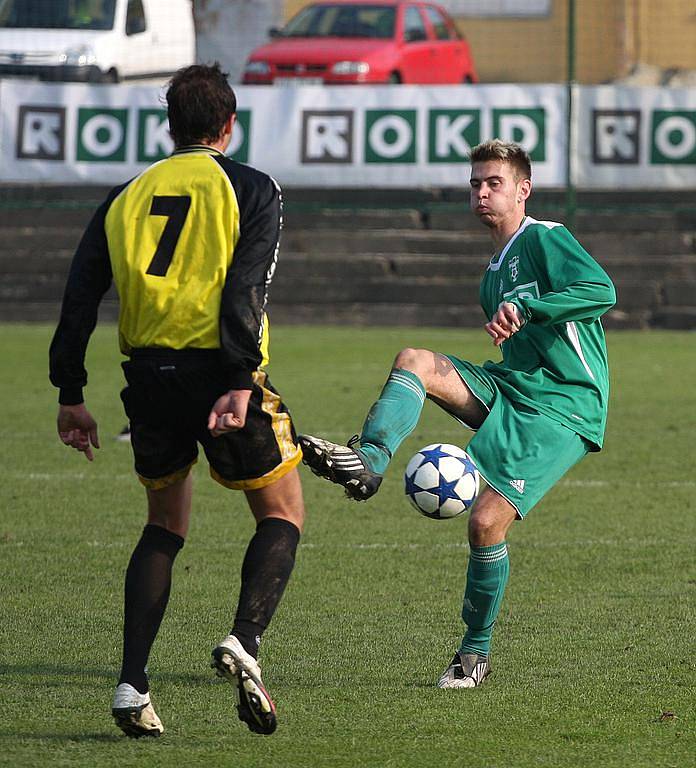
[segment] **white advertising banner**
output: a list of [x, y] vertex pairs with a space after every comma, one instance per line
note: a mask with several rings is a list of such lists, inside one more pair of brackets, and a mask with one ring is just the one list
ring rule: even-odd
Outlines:
[[[520, 143], [531, 155], [536, 187], [563, 187], [566, 183], [566, 88], [559, 85], [465, 85], [461, 86], [335, 87], [237, 87], [238, 119], [230, 155], [274, 175], [282, 185], [320, 187], [458, 187], [468, 179], [467, 153], [476, 143], [495, 136]], [[63, 183], [112, 185], [128, 179], [171, 151], [163, 91], [159, 86], [139, 85], [96, 86], [0, 80], [0, 183]], [[696, 188], [696, 89], [602, 86], [574, 87], [572, 174], [574, 183], [581, 189]]]
[[696, 188], [696, 89], [680, 89], [672, 88], [596, 86], [592, 87], [578, 87], [574, 99], [577, 132], [573, 157], [573, 176], [577, 187], [610, 189], [633, 188]]
[[[237, 87], [238, 122], [230, 154], [273, 175], [282, 185], [320, 187], [457, 187], [468, 180], [467, 154], [472, 146], [494, 136], [518, 142], [531, 154], [535, 184], [546, 188], [565, 185], [566, 95], [564, 87], [555, 85], [432, 86], [428, 87]], [[163, 92], [158, 86], [134, 85], [98, 86], [1, 80], [0, 85], [0, 182], [116, 184], [128, 179], [171, 151]]]

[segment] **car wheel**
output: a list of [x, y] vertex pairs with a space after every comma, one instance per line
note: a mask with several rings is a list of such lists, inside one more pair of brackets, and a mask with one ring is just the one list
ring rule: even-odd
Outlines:
[[473, 80], [471, 76], [467, 74], [463, 77], [462, 82], [465, 84], [472, 84], [473, 82]]
[[389, 75], [388, 82], [390, 84], [400, 84], [402, 83], [402, 79], [399, 73], [397, 72], [393, 72]]
[[120, 82], [120, 77], [118, 71], [114, 68], [113, 68], [104, 73], [102, 82], [116, 84]]

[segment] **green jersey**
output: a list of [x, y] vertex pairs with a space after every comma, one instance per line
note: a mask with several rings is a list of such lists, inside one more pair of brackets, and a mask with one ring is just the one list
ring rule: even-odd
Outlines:
[[607, 352], [600, 316], [615, 304], [616, 296], [614, 286], [606, 273], [575, 239], [563, 225], [553, 222], [540, 222], [528, 216], [500, 254], [494, 255], [483, 278], [480, 293], [481, 304], [489, 321], [503, 300], [514, 303], [526, 321], [522, 328], [502, 344], [503, 361], [497, 364], [487, 360], [483, 366], [495, 379], [506, 396], [554, 419], [588, 440], [594, 450], [601, 450], [605, 430], [609, 387]]

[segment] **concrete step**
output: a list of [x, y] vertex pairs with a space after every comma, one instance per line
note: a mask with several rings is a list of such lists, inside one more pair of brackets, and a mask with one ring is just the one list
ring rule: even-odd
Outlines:
[[273, 284], [271, 291], [271, 305], [296, 302], [301, 303], [331, 304], [344, 303], [418, 303], [428, 306], [438, 305], [477, 304], [479, 295], [479, 281], [444, 281], [425, 278], [407, 279], [393, 278], [366, 280], [356, 279], [349, 282], [323, 278], [297, 279], [279, 277], [278, 281]]
[[[59, 301], [9, 301], [1, 300], [0, 305], [0, 322], [43, 322], [55, 324], [59, 321], [61, 305]], [[104, 300], [100, 306], [99, 313], [99, 322], [115, 322], [118, 317], [118, 302], [110, 300]]]
[[272, 323], [297, 324], [331, 324], [361, 326], [390, 326], [409, 325], [433, 327], [441, 326], [482, 327], [485, 321], [482, 311], [477, 305], [445, 305], [429, 306], [418, 303], [356, 302], [336, 305], [326, 304], [321, 305], [300, 303], [291, 304], [272, 303], [269, 313]]
[[696, 306], [689, 307], [664, 307], [654, 312], [651, 318], [651, 327], [675, 330], [696, 330]]
[[[449, 205], [419, 209], [413, 208], [354, 209], [346, 208], [298, 207], [286, 205], [284, 213], [284, 229], [286, 233], [301, 230], [350, 230], [356, 232], [367, 232], [385, 230], [419, 230], [486, 234], [486, 230], [465, 204], [455, 206]], [[665, 231], [696, 232], [696, 212], [683, 209], [674, 211], [657, 211], [610, 213], [582, 212], [577, 214], [573, 232], [579, 239], [595, 233], [621, 233], [631, 235], [635, 233]], [[92, 216], [99, 202], [95, 200], [93, 206], [35, 207], [0, 208], [0, 225], [3, 229], [19, 227], [53, 229], [76, 229], [76, 243]], [[565, 222], [567, 217], [562, 209], [541, 210], [530, 212], [536, 219]]]
[[[6, 302], [25, 301], [29, 302], [44, 301], [61, 301], [65, 286], [65, 275], [40, 273], [33, 275], [11, 273], [2, 275], [2, 279], [0, 283], [0, 301]], [[117, 295], [113, 284], [105, 296], [105, 300], [110, 299], [116, 300]]]
[[663, 231], [637, 232], [628, 237], [625, 233], [618, 232], [606, 233], [594, 233], [578, 239], [584, 248], [600, 262], [603, 258], [617, 256], [624, 257], [635, 257], [647, 255], [663, 255], [667, 256], [696, 254], [696, 237], [693, 232], [684, 233], [668, 230]]
[[377, 230], [368, 232], [350, 229], [341, 229], [325, 230], [291, 230], [284, 233], [281, 247], [287, 251], [325, 254], [332, 253], [409, 253], [434, 254], [487, 253], [491, 251], [490, 238], [486, 233], [457, 233], [416, 230]]
[[[439, 312], [441, 307], [455, 307], [478, 306], [479, 296], [479, 280], [444, 280], [428, 278], [406, 278], [392, 277], [368, 279], [344, 280], [317, 277], [302, 279], [278, 276], [270, 291], [270, 307], [274, 313], [279, 306], [305, 305], [316, 307], [321, 314], [327, 307], [337, 309], [356, 304], [393, 305], [419, 304], [427, 311]], [[668, 292], [660, 282], [627, 280], [617, 282], [617, 303], [615, 311], [632, 313], [657, 310], [663, 307], [675, 307], [688, 306], [689, 291], [693, 291], [696, 283], [687, 283], [684, 291], [680, 293], [677, 282], [671, 284]], [[25, 302], [27, 307], [37, 302], [61, 302], [66, 278], [62, 275], [29, 275], [25, 274], [5, 274], [0, 285], [0, 303]], [[116, 301], [117, 296], [113, 285], [105, 296], [104, 302]]]
[[[274, 287], [282, 280], [324, 278], [338, 281], [384, 277], [419, 278], [454, 280], [480, 280], [489, 259], [489, 253], [439, 255], [410, 253], [348, 253], [316, 254], [287, 252], [281, 252]], [[696, 255], [681, 254], [630, 256], [603, 253], [598, 260], [615, 282], [638, 281], [672, 281], [674, 291], [684, 283], [696, 280]], [[51, 275], [66, 277], [73, 255], [73, 250], [59, 247], [7, 249], [0, 244], [0, 273], [4, 282], [8, 274]]]
[[667, 279], [684, 280], [696, 280], [696, 255], [656, 255], [634, 256], [610, 255], [604, 254], [597, 259], [613, 280], [629, 279], [640, 280], [655, 280], [662, 281]]
[[[269, 313], [273, 324], [311, 324], [367, 326], [389, 326], [410, 325], [426, 327], [438, 327], [483, 328], [485, 319], [479, 305], [429, 305], [409, 303], [390, 303], [386, 302], [366, 303], [360, 302], [340, 304], [294, 303], [271, 302]], [[635, 309], [613, 309], [602, 318], [605, 329], [631, 329], [657, 327], [668, 329], [696, 329], [696, 307], [665, 307], [653, 309], [643, 307]], [[0, 322], [36, 322], [57, 323], [60, 313], [60, 304], [59, 300], [49, 301], [24, 300], [12, 301], [0, 300]], [[118, 302], [106, 299], [99, 308], [99, 323], [114, 322], [118, 316]]]
[[691, 279], [676, 280], [672, 279], [668, 279], [663, 282], [662, 287], [665, 305], [675, 307], [691, 307], [696, 306], [696, 274], [692, 274]]
[[[579, 238], [598, 232], [604, 233], [621, 232], [629, 235], [635, 232], [668, 231], [696, 231], [696, 211], [692, 215], [686, 210], [647, 210], [641, 211], [604, 211], [600, 210], [580, 211], [576, 213], [573, 233]], [[427, 229], [453, 231], [482, 229], [482, 225], [469, 209], [468, 205], [433, 206], [425, 211], [422, 218]], [[538, 220], [567, 223], [567, 216], [564, 208], [537, 208], [532, 204], [529, 208], [529, 214]]]

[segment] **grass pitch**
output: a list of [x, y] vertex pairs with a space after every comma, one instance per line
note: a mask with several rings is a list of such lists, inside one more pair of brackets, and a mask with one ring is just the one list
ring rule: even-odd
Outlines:
[[[404, 500], [400, 476], [412, 452], [435, 440], [464, 444], [468, 434], [428, 403], [422, 421], [397, 456], [377, 498], [363, 505], [347, 501], [338, 488], [303, 472], [308, 518], [295, 573], [280, 609], [266, 635], [261, 655], [265, 680], [279, 707], [279, 729], [271, 738], [252, 735], [236, 718], [231, 687], [216, 681], [207, 666], [210, 649], [228, 631], [236, 602], [240, 563], [253, 526], [241, 494], [226, 491], [209, 479], [203, 460], [196, 466], [194, 510], [188, 541], [176, 564], [171, 604], [150, 661], [153, 698], [167, 730], [160, 740], [130, 742], [112, 726], [109, 708], [120, 659], [123, 572], [144, 522], [144, 493], [132, 475], [129, 447], [112, 440], [124, 421], [118, 394], [122, 385], [114, 327], [99, 328], [89, 347], [87, 405], [99, 421], [102, 446], [93, 465], [61, 445], [55, 433], [55, 393], [45, 378], [51, 328], [13, 325], [0, 327], [0, 395], [3, 405], [0, 540], [0, 766], [235, 766], [528, 768], [687, 767], [696, 765], [695, 705], [696, 477], [696, 335], [685, 333], [610, 333], [613, 392], [605, 452], [585, 458], [510, 534], [511, 577], [493, 643], [493, 676], [475, 691], [439, 691], [433, 686], [461, 637], [460, 608], [467, 558], [465, 518], [436, 522], [419, 517]], [[343, 439], [358, 431], [367, 408], [378, 394], [395, 353], [404, 346], [426, 346], [480, 361], [496, 354], [482, 331], [274, 328], [269, 374], [291, 409], [300, 430]]]

